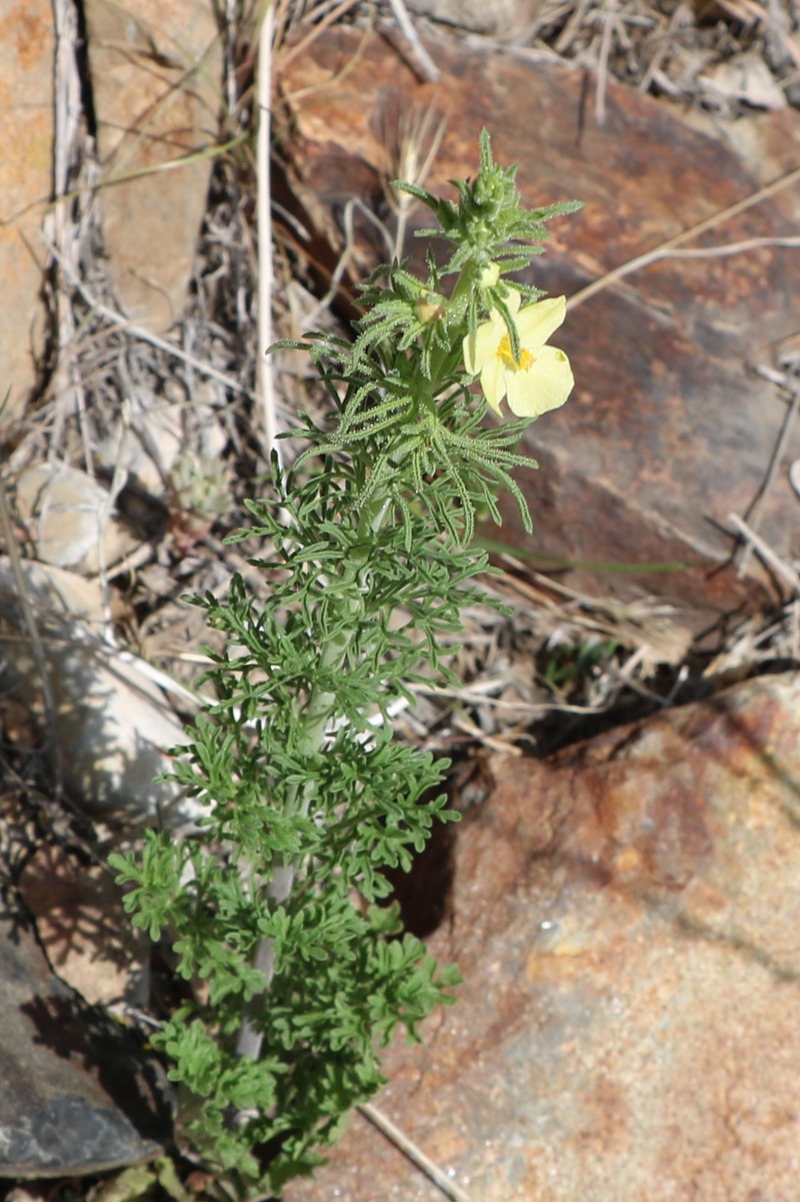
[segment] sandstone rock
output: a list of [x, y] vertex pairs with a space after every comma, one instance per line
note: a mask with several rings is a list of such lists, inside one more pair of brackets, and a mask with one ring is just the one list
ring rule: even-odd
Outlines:
[[16, 496], [19, 515], [26, 524], [36, 550], [36, 557], [44, 563], [95, 573], [114, 564], [137, 546], [136, 540], [114, 515], [110, 497], [106, 489], [84, 472], [66, 465], [41, 464], [27, 468], [16, 480]]
[[[431, 942], [440, 959], [457, 961], [465, 977], [456, 1006], [428, 1020], [425, 1046], [393, 1048], [386, 1062], [391, 1084], [377, 1104], [471, 1198], [487, 1202], [637, 1202], [668, 1198], [680, 1202], [795, 1202], [800, 1164], [800, 1113], [795, 1090], [800, 1067], [800, 808], [798, 804], [800, 689], [795, 673], [751, 681], [716, 697], [606, 734], [542, 763], [509, 758], [490, 761], [497, 786], [487, 802], [467, 814], [456, 834], [449, 915]], [[387, 1202], [432, 1202], [439, 1194], [415, 1167], [357, 1115], [344, 1142], [314, 1183], [296, 1183], [285, 1202]]]
[[150, 944], [146, 936], [134, 928], [123, 909], [121, 892], [104, 863], [84, 864], [56, 843], [42, 842], [24, 867], [17, 883], [21, 898], [35, 922], [37, 938], [59, 979], [76, 991], [89, 1005], [108, 1005], [122, 1001], [147, 1003], [147, 998], [135, 993], [135, 988], [148, 979], [146, 970]]
[[141, 0], [133, 9], [108, 0], [86, 0], [85, 13], [99, 155], [104, 179], [138, 174], [138, 178], [102, 190], [103, 236], [114, 286], [126, 313], [134, 320], [162, 333], [181, 315], [193, 262], [195, 244], [205, 206], [212, 159], [202, 157], [173, 170], [159, 170], [167, 163], [213, 144], [219, 121], [221, 48], [214, 7], [210, 0]]
[[45, 0], [2, 0], [0, 7], [0, 143], [4, 149], [0, 161], [0, 277], [4, 282], [0, 303], [0, 362], [3, 366], [0, 387], [0, 431], [12, 425], [23, 412], [26, 400], [36, 385], [36, 359], [43, 346], [44, 314], [40, 302], [43, 265], [46, 255], [40, 234], [44, 206], [51, 193], [53, 134], [53, 59], [54, 41], [51, 5]]

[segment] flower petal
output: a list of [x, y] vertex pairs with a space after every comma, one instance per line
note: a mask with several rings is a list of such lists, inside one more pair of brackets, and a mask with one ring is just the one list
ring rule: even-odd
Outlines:
[[527, 306], [518, 313], [516, 323], [522, 347], [531, 349], [542, 346], [563, 322], [566, 315], [566, 297], [560, 296], [539, 301]]
[[499, 313], [493, 310], [490, 320], [478, 326], [474, 334], [466, 336], [463, 341], [463, 351], [465, 366], [468, 373], [472, 375], [477, 375], [489, 360], [496, 357], [501, 340], [506, 331], [505, 325]]
[[534, 363], [529, 369], [506, 373], [505, 379], [509, 408], [517, 417], [537, 417], [564, 404], [573, 388], [574, 378], [567, 356], [564, 352], [550, 346], [543, 346], [536, 350]]
[[493, 355], [483, 368], [480, 378], [482, 389], [489, 405], [496, 413], [500, 414], [500, 407], [507, 390], [507, 374], [501, 360]]

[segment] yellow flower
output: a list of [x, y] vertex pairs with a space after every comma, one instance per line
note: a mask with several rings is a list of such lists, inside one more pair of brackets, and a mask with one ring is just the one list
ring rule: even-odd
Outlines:
[[522, 417], [536, 417], [565, 403], [575, 381], [565, 352], [544, 344], [553, 332], [563, 323], [566, 312], [565, 297], [551, 298], [530, 304], [520, 310], [521, 294], [512, 288], [509, 294], [507, 305], [515, 321], [520, 343], [520, 359], [514, 359], [508, 331], [499, 310], [492, 310], [488, 321], [479, 326], [474, 334], [464, 339], [463, 347], [466, 370], [473, 375], [480, 375], [481, 385], [490, 407], [499, 414], [501, 403], [505, 397], [513, 414]]

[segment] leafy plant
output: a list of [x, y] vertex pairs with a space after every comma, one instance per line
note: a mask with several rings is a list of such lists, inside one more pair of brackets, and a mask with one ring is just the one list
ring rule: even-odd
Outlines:
[[542, 675], [543, 682], [555, 690], [559, 690], [592, 676], [607, 665], [619, 649], [619, 641], [613, 638], [605, 639], [596, 638], [575, 644], [557, 645], [548, 653]]
[[[535, 290], [503, 280], [539, 253], [547, 219], [575, 208], [574, 204], [524, 212], [515, 184], [516, 170], [495, 166], [487, 133], [482, 134], [478, 176], [458, 184], [454, 203], [400, 183], [433, 212], [452, 255], [441, 265], [428, 253], [428, 276], [418, 280], [403, 263], [380, 269], [364, 288], [355, 343], [318, 333], [301, 344], [312, 357], [332, 407], [324, 425], [303, 419], [308, 448], [287, 473], [272, 459], [273, 494], [247, 506], [270, 554], [255, 562], [270, 583], [268, 599], [258, 603], [236, 576], [225, 599], [195, 598], [227, 640], [210, 673], [219, 699], [194, 723], [189, 751], [176, 759], [175, 778], [208, 807], [197, 837], [178, 843], [167, 833], [149, 832], [139, 857], [111, 856], [136, 926], [171, 941], [180, 975], [192, 984], [192, 1000], [173, 1013], [153, 1041], [170, 1057], [172, 1078], [181, 1085], [181, 1122], [190, 1139], [242, 1195], [273, 1190], [323, 1162], [322, 1150], [339, 1138], [348, 1110], [383, 1085], [378, 1053], [400, 1025], [415, 1040], [421, 1019], [451, 998], [459, 977], [453, 966], [439, 969], [420, 941], [402, 930], [385, 871], [409, 867], [435, 822], [453, 820], [437, 790], [448, 766], [393, 736], [392, 707], [422, 678], [454, 683], [442, 646], [460, 630], [461, 607], [488, 600], [474, 582], [488, 567], [485, 553], [468, 548], [479, 507], [500, 522], [496, 492], [509, 488], [529, 529], [528, 505], [510, 472], [529, 461], [514, 449], [529, 419], [566, 401], [573, 380], [565, 354], [544, 344], [565, 313], [563, 299], [538, 301]], [[499, 411], [504, 398], [522, 420], [484, 427], [487, 404]], [[480, 374], [483, 396], [471, 387]]]

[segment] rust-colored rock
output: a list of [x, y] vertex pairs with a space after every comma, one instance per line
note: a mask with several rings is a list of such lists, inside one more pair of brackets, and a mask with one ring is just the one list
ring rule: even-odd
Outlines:
[[[796, 249], [766, 248], [726, 257], [665, 260], [646, 267], [573, 308], [558, 339], [573, 361], [578, 386], [566, 408], [535, 423], [526, 442], [543, 469], [523, 480], [538, 527], [533, 538], [525, 536], [508, 504], [506, 541], [523, 550], [572, 559], [640, 564], [685, 562], [702, 565], [677, 573], [628, 575], [573, 572], [570, 582], [608, 593], [658, 592], [693, 610], [696, 626], [715, 613], [764, 598], [760, 586], [720, 567], [734, 545], [725, 530], [729, 512], [745, 515], [759, 491], [785, 415], [785, 403], [774, 387], [751, 373], [751, 364], [773, 364], [776, 350], [799, 326]], [[445, 135], [427, 186], [447, 191], [447, 181], [475, 173], [479, 130], [488, 127], [498, 162], [520, 164], [519, 183], [532, 206], [577, 196], [586, 203], [581, 213], [553, 224], [555, 239], [535, 266], [534, 281], [549, 291], [575, 296], [590, 281], [737, 202], [800, 162], [800, 127], [793, 112], [769, 114], [728, 138], [688, 126], [677, 109], [608, 81], [604, 127], [594, 122], [593, 81], [577, 67], [470, 49], [451, 38], [425, 42], [443, 73], [439, 84], [422, 84], [382, 38], [339, 29], [320, 37], [279, 74], [294, 133], [284, 144], [289, 184], [305, 209], [304, 219], [316, 237], [309, 254], [330, 262], [341, 244], [340, 217], [354, 195], [386, 216], [385, 183], [397, 170], [389, 154], [398, 114], [431, 107], [446, 123]], [[706, 246], [795, 233], [800, 209], [796, 185], [720, 225], [699, 241]], [[786, 478], [787, 463], [800, 454], [800, 434], [795, 432], [760, 515], [760, 530], [777, 553], [791, 557], [800, 551], [797, 501]], [[374, 228], [354, 210], [357, 260], [364, 271], [387, 253]], [[406, 252], [420, 255], [420, 243], [408, 240]], [[734, 147], [748, 142], [747, 158]]]
[[93, 97], [98, 126], [97, 141], [104, 180], [125, 177], [127, 181], [102, 190], [103, 236], [113, 283], [128, 316], [156, 331], [165, 331], [180, 317], [193, 262], [195, 245], [205, 206], [211, 159], [199, 157], [172, 170], [161, 170], [167, 164], [209, 146], [216, 136], [219, 117], [221, 60], [220, 34], [211, 0], [139, 0], [133, 8], [108, 0], [87, 0], [85, 7]]
[[[386, 1064], [392, 1085], [377, 1103], [470, 1197], [481, 1202], [694, 1202], [796, 1202], [800, 1159], [800, 1113], [796, 1085], [800, 1070], [800, 793], [800, 681], [794, 674], [749, 682], [710, 700], [608, 733], [543, 763], [507, 758], [491, 762], [497, 788], [488, 801], [467, 815], [457, 834], [451, 916], [432, 940], [437, 956], [458, 962], [466, 979], [455, 1007], [429, 1019], [425, 1047], [393, 1048]], [[286, 1202], [387, 1202], [433, 1202], [438, 1193], [408, 1161], [357, 1115], [344, 1142], [314, 1183], [293, 1185]]]
[[40, 304], [43, 265], [47, 254], [40, 233], [44, 208], [51, 192], [53, 141], [53, 61], [54, 41], [52, 8], [48, 0], [20, 0], [0, 4], [0, 249], [0, 277], [4, 283], [0, 303], [0, 362], [3, 366], [0, 405], [0, 430], [5, 429], [21, 416], [26, 401], [37, 383], [37, 359], [42, 350], [46, 316]]
[[50, 963], [62, 982], [78, 992], [88, 1004], [105, 1006], [121, 1001], [137, 1001], [132, 982], [133, 978], [141, 979], [146, 954], [140, 934], [131, 925], [123, 910], [121, 894], [105, 864], [80, 865], [58, 845], [45, 843], [37, 849], [22, 871], [18, 885], [21, 897], [36, 925], [36, 936]]

